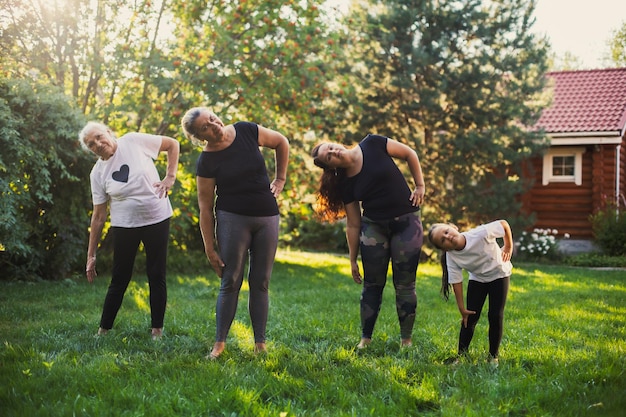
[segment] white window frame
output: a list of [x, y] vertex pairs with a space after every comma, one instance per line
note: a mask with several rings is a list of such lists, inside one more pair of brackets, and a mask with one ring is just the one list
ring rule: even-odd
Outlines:
[[[542, 183], [544, 186], [550, 183], [557, 183], [572, 182], [579, 186], [582, 185], [582, 156], [585, 151], [585, 147], [551, 147], [544, 156], [543, 161], [543, 172]], [[553, 161], [554, 157], [571, 157], [574, 156], [574, 175], [561, 176], [553, 175]]]

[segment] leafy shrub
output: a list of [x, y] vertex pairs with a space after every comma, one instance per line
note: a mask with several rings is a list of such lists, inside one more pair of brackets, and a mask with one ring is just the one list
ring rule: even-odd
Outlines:
[[337, 253], [347, 253], [347, 245], [345, 233], [345, 224], [341, 222], [335, 223], [325, 223], [312, 219], [300, 221], [297, 227], [282, 235], [280, 239], [282, 245], [310, 250]]
[[595, 240], [604, 253], [610, 256], [622, 256], [626, 255], [626, 213], [622, 210], [618, 210], [614, 204], [607, 204], [604, 209], [599, 211], [590, 217]]
[[558, 230], [554, 229], [544, 229], [536, 228], [530, 233], [526, 231], [522, 232], [520, 237], [516, 243], [517, 249], [517, 257], [523, 260], [535, 260], [544, 259], [555, 260], [561, 258], [557, 250], [558, 242], [556, 238]]
[[302, 204], [298, 207], [295, 207], [289, 212], [283, 214], [281, 221], [281, 228], [280, 245], [316, 251], [335, 252], [343, 252], [347, 253], [347, 244], [345, 234], [345, 221], [338, 221], [333, 223], [323, 222], [317, 219], [310, 204]]
[[0, 184], [0, 278], [5, 279], [62, 279], [72, 272], [84, 268], [91, 203], [89, 187], [89, 173], [94, 160], [79, 146], [77, 135], [83, 123], [82, 114], [72, 106], [67, 98], [53, 87], [27, 83], [22, 80], [9, 80], [0, 78]]

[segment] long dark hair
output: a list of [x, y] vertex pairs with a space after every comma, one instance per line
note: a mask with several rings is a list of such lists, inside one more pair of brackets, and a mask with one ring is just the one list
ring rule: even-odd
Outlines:
[[345, 217], [345, 210], [342, 198], [341, 189], [341, 184], [346, 176], [345, 169], [341, 168], [331, 168], [318, 158], [319, 152], [319, 148], [325, 143], [321, 143], [312, 148], [311, 155], [313, 158], [314, 164], [323, 170], [320, 180], [317, 196], [317, 203], [315, 209], [316, 214], [324, 221], [335, 221], [341, 218]]
[[443, 297], [446, 301], [449, 299], [450, 289], [449, 277], [448, 273], [447, 262], [447, 251], [443, 250], [438, 243], [434, 241], [432, 237], [435, 230], [439, 227], [443, 226], [447, 226], [456, 227], [455, 225], [449, 224], [437, 223], [432, 225], [429, 229], [428, 236], [429, 241], [433, 246], [441, 251], [440, 258], [440, 262], [442, 269], [441, 287], [440, 291]]

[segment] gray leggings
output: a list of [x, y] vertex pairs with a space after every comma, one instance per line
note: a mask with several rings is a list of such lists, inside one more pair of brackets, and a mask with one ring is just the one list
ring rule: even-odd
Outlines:
[[256, 217], [240, 215], [218, 210], [216, 214], [216, 233], [220, 256], [225, 264], [221, 280], [221, 286], [217, 300], [216, 315], [217, 326], [216, 331], [216, 342], [225, 342], [235, 316], [239, 294], [242, 285], [245, 263], [249, 261], [248, 275], [249, 291], [249, 300], [248, 307], [254, 335], [255, 343], [264, 343], [269, 304], [268, 289], [278, 242], [279, 216]]

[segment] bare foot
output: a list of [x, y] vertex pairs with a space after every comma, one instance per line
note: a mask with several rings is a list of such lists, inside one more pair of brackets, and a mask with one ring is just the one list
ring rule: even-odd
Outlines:
[[254, 351], [255, 355], [267, 353], [267, 348], [265, 343], [263, 342], [259, 343], [255, 343]]
[[367, 347], [371, 342], [371, 338], [362, 338], [357, 346], [357, 349], [363, 349]]
[[163, 335], [163, 328], [152, 328], [151, 334], [153, 340], [157, 340], [161, 338]]
[[412, 346], [412, 341], [409, 337], [409, 339], [402, 339], [401, 342], [401, 347], [408, 347]]
[[108, 329], [105, 329], [100, 327], [98, 330], [97, 335], [100, 336], [106, 335], [108, 333]]
[[221, 355], [225, 348], [225, 342], [215, 342], [211, 352], [209, 355], [209, 359], [214, 360], [218, 358]]

